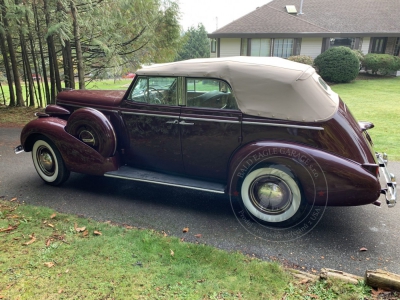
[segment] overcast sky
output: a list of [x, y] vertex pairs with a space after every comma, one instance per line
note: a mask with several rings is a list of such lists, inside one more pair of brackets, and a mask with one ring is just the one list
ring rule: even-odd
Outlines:
[[220, 28], [252, 11], [261, 6], [269, 2], [271, 0], [179, 0], [179, 4], [181, 13], [181, 25], [185, 31], [191, 26], [197, 27], [198, 23], [202, 23], [205, 27], [208, 33], [215, 31], [217, 27]]

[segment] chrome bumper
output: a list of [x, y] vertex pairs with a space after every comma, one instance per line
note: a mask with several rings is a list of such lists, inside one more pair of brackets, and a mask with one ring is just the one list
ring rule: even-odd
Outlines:
[[396, 203], [397, 194], [396, 185], [397, 187], [396, 180], [394, 174], [390, 173], [387, 168], [388, 161], [387, 156], [386, 154], [376, 153], [376, 156], [379, 164], [380, 174], [384, 177], [386, 185], [386, 188], [381, 189], [381, 194], [385, 194], [385, 196], [388, 207], [394, 207]]
[[14, 150], [15, 154], [20, 154], [18, 153], [24, 152], [23, 146], [21, 145], [17, 146]]

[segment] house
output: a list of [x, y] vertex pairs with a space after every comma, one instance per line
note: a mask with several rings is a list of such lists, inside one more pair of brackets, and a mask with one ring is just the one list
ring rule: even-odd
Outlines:
[[385, 53], [398, 56], [400, 47], [400, 0], [273, 0], [252, 12], [207, 35], [211, 40], [210, 50], [211, 57], [242, 56], [276, 56], [286, 58], [293, 55], [307, 55], [314, 58], [329, 48], [337, 46], [346, 46], [352, 49], [360, 49], [364, 54], [371, 53]]

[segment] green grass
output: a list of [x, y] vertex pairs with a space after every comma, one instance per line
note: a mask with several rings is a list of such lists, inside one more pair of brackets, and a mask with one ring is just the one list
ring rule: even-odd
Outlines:
[[362, 80], [357, 80], [351, 83], [334, 85], [331, 88], [338, 94], [351, 110], [358, 121], [372, 121], [376, 127], [368, 131], [369, 132], [375, 145], [375, 151], [388, 153], [389, 159], [400, 160], [400, 135], [397, 133], [400, 126], [400, 77], [395, 78], [373, 79], [368, 79]]
[[205, 299], [281, 299], [285, 295], [287, 299], [312, 299], [307, 295], [320, 295], [320, 299], [362, 299], [370, 294], [369, 288], [345, 284], [341, 282], [319, 281], [312, 283], [301, 283], [293, 277], [280, 265], [263, 261], [234, 252], [230, 253], [201, 244], [191, 244], [155, 231], [140, 229], [108, 223], [101, 223], [91, 220], [70, 215], [56, 213], [51, 209], [19, 204], [15, 201], [0, 201], [0, 299]]

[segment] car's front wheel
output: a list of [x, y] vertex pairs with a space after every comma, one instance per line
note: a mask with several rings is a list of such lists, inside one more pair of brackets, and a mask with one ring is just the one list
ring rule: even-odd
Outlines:
[[34, 143], [32, 150], [32, 157], [35, 168], [40, 177], [48, 184], [56, 186], [61, 184], [69, 178], [70, 172], [65, 166], [64, 162], [60, 153], [57, 148], [51, 140], [44, 136], [40, 136]]
[[244, 179], [241, 186], [241, 202], [249, 215], [258, 222], [268, 225], [281, 226], [289, 226], [294, 224], [301, 218], [307, 207], [306, 201], [302, 195], [301, 189], [294, 176], [284, 169], [277, 166], [268, 166], [251, 171]]

